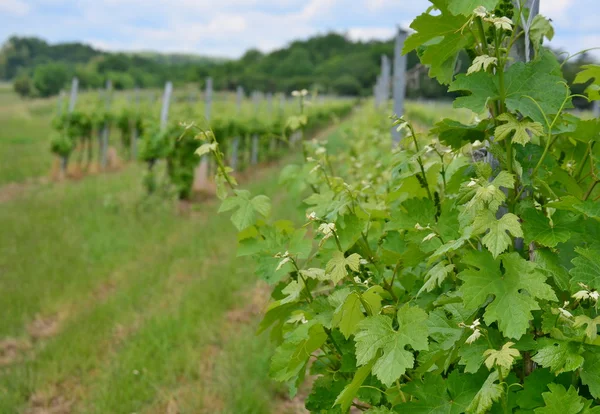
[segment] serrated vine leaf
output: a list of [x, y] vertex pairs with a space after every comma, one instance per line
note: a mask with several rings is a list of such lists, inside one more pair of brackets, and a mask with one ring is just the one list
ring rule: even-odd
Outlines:
[[335, 405], [340, 405], [343, 413], [347, 412], [358, 392], [363, 383], [370, 373], [374, 363], [374, 361], [371, 361], [357, 370], [351, 383], [346, 386], [343, 390], [338, 396], [335, 401]]
[[557, 375], [563, 372], [573, 371], [582, 366], [584, 360], [581, 354], [580, 344], [566, 341], [558, 340], [544, 339], [540, 341], [541, 349], [532, 357], [533, 361], [544, 367], [548, 368]]
[[[529, 63], [516, 63], [505, 71], [505, 100], [507, 108], [511, 111], [517, 111], [526, 117], [540, 123], [545, 123], [544, 117], [538, 106], [542, 109], [547, 116], [558, 113], [565, 98], [565, 89], [558, 87], [564, 81], [558, 74], [559, 65], [555, 57], [546, 52], [537, 59]], [[477, 113], [483, 112], [488, 101], [498, 101], [500, 97], [500, 89], [497, 77], [490, 73], [484, 72], [478, 72], [471, 75], [458, 75], [455, 80], [450, 86], [449, 91], [469, 91], [472, 95], [456, 98], [454, 105], [459, 108], [467, 108]], [[570, 101], [566, 103], [566, 107], [571, 107]]]
[[448, 275], [454, 270], [455, 266], [444, 261], [441, 261], [429, 270], [425, 278], [425, 283], [419, 291], [417, 295], [419, 295], [425, 291], [430, 292], [436, 288], [441, 285]]
[[600, 65], [589, 64], [591, 65], [585, 65], [581, 67], [583, 70], [577, 74], [577, 75], [573, 83], [580, 84], [586, 83], [593, 79], [593, 82], [588, 87], [585, 92], [586, 92], [591, 100], [600, 100]]
[[205, 143], [200, 146], [195, 152], [198, 156], [202, 156], [208, 153], [217, 149], [218, 145], [216, 142], [212, 142], [214, 143]]
[[515, 237], [523, 237], [523, 233], [517, 216], [511, 213], [507, 213], [499, 219], [489, 210], [485, 210], [476, 215], [473, 227], [474, 234], [487, 233], [483, 236], [482, 241], [495, 258], [506, 250], [512, 243], [511, 235]]
[[535, 408], [543, 406], [545, 404], [541, 393], [548, 391], [548, 386], [556, 377], [547, 369], [539, 368], [535, 370], [524, 380], [523, 389], [517, 393], [517, 403], [522, 410], [531, 410]]
[[600, 325], [600, 315], [593, 319], [585, 315], [580, 315], [574, 318], [574, 326], [575, 328], [586, 326], [585, 333], [586, 335], [592, 342], [595, 341], [598, 335], [598, 328]]
[[576, 252], [580, 255], [573, 259], [574, 268], [571, 269], [570, 273], [572, 277], [571, 282], [573, 286], [577, 286], [578, 283], [582, 283], [593, 289], [600, 290], [600, 255], [598, 249], [592, 249], [576, 248]]
[[482, 414], [486, 412], [490, 409], [494, 402], [499, 400], [504, 391], [503, 386], [495, 382], [499, 380], [498, 371], [492, 371], [469, 405], [466, 410], [467, 413]]
[[305, 366], [313, 352], [320, 348], [327, 338], [327, 336], [323, 328], [320, 324], [310, 322], [301, 325], [293, 331], [288, 333], [283, 343], [276, 350], [272, 360], [270, 372], [272, 377], [278, 381], [285, 382], [290, 380], [299, 375]]
[[435, 1], [435, 5], [439, 8], [441, 14], [435, 15], [427, 13], [422, 14], [413, 21], [410, 26], [416, 33], [412, 34], [405, 42], [403, 52], [405, 54], [424, 45], [427, 45], [421, 57], [421, 63], [430, 66], [430, 76], [437, 78], [439, 82], [446, 84], [451, 82], [455, 67], [455, 62], [459, 52], [468, 45], [470, 41], [469, 36], [461, 33], [461, 29], [467, 21], [467, 17], [462, 15], [456, 16], [451, 14], [443, 2]]
[[495, 366], [501, 367], [509, 370], [513, 364], [516, 358], [520, 356], [520, 354], [518, 350], [511, 347], [515, 344], [512, 342], [507, 342], [502, 346], [501, 350], [489, 349], [484, 352], [484, 356], [486, 357], [485, 362], [486, 367], [491, 370]]
[[486, 123], [484, 122], [474, 125], [466, 125], [460, 122], [450, 119], [445, 119], [435, 125], [435, 128], [431, 129], [431, 134], [437, 135], [441, 141], [454, 148], [459, 149], [464, 146], [465, 143], [472, 143], [476, 141], [483, 141], [485, 138]]
[[405, 305], [397, 313], [398, 330], [394, 330], [392, 326], [392, 319], [388, 317], [379, 315], [369, 317], [359, 323], [358, 331], [355, 335], [357, 364], [361, 367], [376, 358], [378, 351], [382, 349], [383, 355], [377, 359], [373, 367], [373, 373], [383, 383], [389, 386], [409, 369], [414, 367], [414, 357], [412, 352], [406, 349], [408, 345], [415, 351], [428, 349], [428, 342], [427, 313], [418, 307], [412, 307]]
[[484, 319], [488, 325], [497, 322], [500, 330], [506, 337], [518, 339], [527, 331], [530, 322], [533, 318], [532, 311], [541, 309], [537, 299], [556, 301], [557, 299], [551, 287], [545, 283], [546, 277], [538, 271], [536, 265], [521, 258], [518, 253], [510, 253], [504, 254], [494, 259], [490, 253], [473, 251], [464, 257], [463, 262], [470, 267], [459, 273], [458, 278], [462, 280], [463, 284], [460, 289], [466, 308], [476, 308], [485, 304], [489, 295], [494, 295], [494, 300], [485, 307]]
[[271, 201], [267, 196], [261, 195], [250, 198], [251, 195], [249, 191], [245, 190], [234, 190], [236, 196], [227, 198], [223, 201], [218, 213], [235, 210], [231, 217], [231, 221], [235, 225], [237, 229], [241, 231], [255, 224], [259, 214], [265, 217], [269, 217], [271, 210]]
[[537, 408], [533, 411], [537, 414], [578, 414], [584, 409], [584, 403], [582, 399], [575, 388], [571, 385], [568, 391], [562, 385], [552, 383], [547, 385], [551, 392], [546, 392], [542, 394], [546, 407]]
[[481, 55], [483, 56], [478, 56], [474, 59], [472, 64], [467, 71], [467, 75], [477, 72], [482, 71], [486, 71], [492, 65], [497, 65], [497, 58], [486, 55]]
[[327, 263], [326, 270], [326, 276], [330, 278], [334, 282], [332, 283], [337, 283], [341, 280], [348, 276], [347, 266], [354, 271], [358, 271], [360, 263], [360, 255], [354, 253], [347, 257], [346, 258], [342, 252], [337, 251], [332, 255], [332, 259]]
[[600, 397], [600, 352], [597, 346], [593, 347], [590, 347], [590, 350], [585, 352], [583, 356], [585, 360], [581, 374], [582, 382], [588, 386], [591, 394], [598, 400]]
[[332, 320], [332, 324], [338, 327], [347, 339], [356, 331], [358, 323], [364, 319], [365, 317], [361, 308], [361, 301], [359, 293], [354, 292], [349, 294], [343, 304], [336, 309]]
[[407, 412], [417, 414], [430, 414], [434, 413], [457, 414], [464, 413], [479, 390], [482, 378], [479, 376], [459, 374], [457, 371], [453, 371], [446, 380], [440, 375], [429, 373], [424, 376], [423, 381], [416, 380], [409, 383], [402, 391], [415, 397], [418, 401], [413, 401], [399, 406], [403, 412]]
[[544, 38], [551, 40], [553, 39], [555, 33], [550, 21], [545, 17], [538, 14], [534, 18], [529, 29], [529, 36], [532, 42], [536, 54], [539, 52], [541, 44]]
[[571, 230], [573, 226], [573, 222], [576, 217], [569, 213], [564, 211], [558, 211], [549, 218], [539, 211], [532, 208], [524, 211], [522, 215], [525, 238], [526, 243], [535, 242], [542, 246], [555, 247], [560, 243], [566, 242], [571, 235]]
[[[544, 135], [544, 128], [542, 124], [524, 119], [519, 121], [513, 114], [504, 113], [496, 119], [506, 122], [495, 128], [495, 137], [497, 141], [501, 141], [510, 137], [511, 134], [514, 133], [512, 142], [520, 144], [524, 146], [532, 140], [532, 138], [539, 137]], [[533, 143], [539, 143], [539, 139], [535, 139]]]

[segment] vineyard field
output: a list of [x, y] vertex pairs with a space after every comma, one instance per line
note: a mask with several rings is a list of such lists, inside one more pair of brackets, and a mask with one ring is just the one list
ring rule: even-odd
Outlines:
[[[93, 176], [85, 180], [27, 188], [16, 198], [0, 204], [1, 245], [0, 266], [4, 275], [0, 288], [1, 306], [4, 310], [0, 325], [0, 337], [14, 339], [0, 341], [0, 348], [8, 366], [0, 377], [0, 387], [7, 393], [0, 401], [0, 412], [14, 412], [25, 407], [39, 407], [57, 400], [76, 412], [162, 412], [176, 400], [181, 412], [218, 409], [228, 412], [267, 412], [280, 398], [281, 388], [267, 379], [268, 361], [271, 349], [265, 336], [255, 337], [255, 328], [269, 296], [244, 260], [235, 258], [235, 234], [226, 217], [216, 215], [217, 203], [212, 201], [194, 206], [192, 212], [184, 216], [173, 214], [172, 204], [162, 202], [147, 206], [140, 212], [142, 165], [131, 165], [119, 173]], [[278, 200], [273, 214], [282, 216], [294, 206], [287, 193], [276, 190], [279, 164], [257, 172], [251, 179], [250, 190], [265, 192]], [[298, 156], [293, 155], [284, 162], [298, 161]]]

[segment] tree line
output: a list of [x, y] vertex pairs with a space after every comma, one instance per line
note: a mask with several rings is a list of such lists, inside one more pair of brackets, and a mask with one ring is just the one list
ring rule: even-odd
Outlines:
[[[380, 70], [381, 55], [393, 56], [393, 39], [386, 41], [354, 41], [344, 34], [329, 33], [293, 42], [283, 48], [267, 53], [254, 49], [249, 50], [238, 59], [219, 59], [195, 55], [148, 53], [117, 53], [102, 51], [81, 43], [50, 44], [37, 37], [9, 37], [0, 50], [0, 79], [13, 82], [15, 91], [24, 96], [53, 96], [67, 86], [69, 79], [76, 75], [83, 89], [101, 88], [109, 78], [116, 89], [146, 88], [161, 87], [167, 79], [174, 81], [176, 85], [195, 83], [201, 89], [207, 75], [213, 78], [215, 88], [219, 90], [234, 90], [239, 84], [247, 90], [259, 90], [270, 92], [315, 88], [322, 92], [356, 96], [370, 96]], [[419, 70], [419, 60], [415, 51], [407, 55], [407, 67], [411, 74], [406, 94], [412, 98], [438, 99], [451, 97], [446, 88], [428, 78], [426, 70]], [[581, 66], [594, 61], [589, 55], [583, 54], [566, 63], [563, 68], [565, 78], [570, 84]], [[463, 73], [472, 64], [467, 52], [459, 56], [456, 68]], [[582, 93], [587, 85], [572, 85], [573, 93]]]

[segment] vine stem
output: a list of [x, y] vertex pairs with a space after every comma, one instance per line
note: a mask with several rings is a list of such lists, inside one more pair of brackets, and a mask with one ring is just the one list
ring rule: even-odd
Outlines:
[[[425, 173], [424, 166], [421, 156], [419, 155], [417, 158], [421, 171], [428, 197], [432, 202], [433, 200], [429, 187], [429, 184]], [[411, 133], [416, 149], [417, 153], [419, 153], [420, 149], [418, 143], [414, 130], [411, 124], [407, 122], [407, 125]]]

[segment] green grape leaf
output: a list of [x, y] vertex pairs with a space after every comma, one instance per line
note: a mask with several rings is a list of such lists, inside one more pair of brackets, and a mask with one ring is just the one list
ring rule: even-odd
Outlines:
[[506, 342], [500, 350], [488, 349], [484, 352], [484, 356], [486, 356], [485, 363], [486, 367], [490, 370], [495, 366], [502, 367], [509, 371], [516, 358], [520, 356], [520, 354], [518, 350], [511, 347], [515, 344], [512, 342]]
[[585, 330], [586, 335], [592, 342], [595, 341], [598, 335], [598, 328], [600, 325], [600, 316], [595, 317], [597, 318], [592, 319], [586, 315], [580, 315], [575, 317], [574, 322], [574, 327], [576, 328], [584, 326], [588, 326]]
[[331, 378], [322, 376], [317, 379], [314, 383], [312, 391], [307, 398], [305, 403], [305, 407], [313, 412], [322, 412], [322, 410], [329, 411], [334, 404], [337, 396], [342, 392], [343, 388], [347, 385], [347, 381], [335, 381]]
[[227, 198], [223, 201], [218, 213], [235, 210], [231, 217], [231, 220], [238, 230], [241, 231], [255, 224], [259, 214], [265, 217], [269, 216], [271, 212], [271, 201], [267, 196], [259, 195], [253, 198], [250, 198], [251, 194], [248, 190], [234, 190], [236, 196]]
[[364, 307], [368, 309], [368, 313], [374, 315], [379, 314], [382, 307], [382, 303], [383, 297], [386, 294], [383, 287], [379, 285], [375, 285], [371, 287], [366, 291], [362, 295], [362, 302]]
[[580, 344], [573, 342], [544, 338], [539, 341], [540, 349], [535, 356], [533, 356], [532, 360], [542, 366], [548, 368], [557, 375], [563, 372], [573, 371], [582, 366], [584, 360], [581, 354]]
[[468, 413], [482, 414], [486, 412], [490, 409], [494, 402], [499, 400], [505, 390], [502, 385], [495, 383], [499, 378], [498, 372], [497, 370], [490, 373], [490, 374], [465, 411]]
[[431, 338], [439, 344], [442, 349], [447, 350], [452, 348], [461, 337], [463, 333], [462, 329], [458, 327], [458, 322], [463, 322], [462, 320], [458, 321], [454, 319], [449, 319], [443, 309], [436, 309], [429, 314], [429, 318], [427, 324]]
[[467, 143], [472, 143], [476, 141], [484, 141], [486, 137], [486, 132], [487, 122], [483, 121], [475, 125], [465, 125], [457, 121], [450, 119], [445, 119], [435, 124], [434, 128], [430, 130], [430, 134], [438, 136], [439, 140], [449, 145], [455, 149], [460, 149]]
[[[543, 110], [546, 116], [557, 114], [561, 108], [565, 98], [565, 90], [558, 86], [564, 81], [560, 74], [560, 67], [555, 57], [549, 52], [540, 53], [540, 57], [529, 63], [518, 62], [509, 67], [505, 73], [505, 101], [507, 108], [511, 111], [516, 111], [538, 123], [545, 124], [545, 119], [539, 108]], [[467, 108], [477, 113], [483, 112], [489, 100], [496, 101], [500, 99], [500, 89], [497, 77], [487, 72], [478, 72], [467, 76], [463, 74], [457, 76], [450, 86], [449, 91], [470, 91], [471, 95], [457, 98], [453, 105], [458, 108]], [[569, 108], [573, 106], [568, 99], [565, 108]]]
[[358, 271], [360, 262], [360, 255], [354, 253], [347, 257], [346, 258], [342, 252], [337, 251], [332, 254], [332, 257], [326, 266], [326, 275], [336, 284], [341, 280], [348, 276], [347, 266], [354, 271]]
[[531, 141], [536, 144], [539, 144], [539, 139], [533, 139], [544, 135], [544, 129], [543, 125], [537, 122], [533, 122], [525, 119], [519, 121], [514, 115], [507, 113], [501, 115], [496, 119], [506, 122], [496, 127], [495, 132], [496, 141], [501, 141], [510, 137], [510, 136], [514, 131], [512, 142], [520, 144], [524, 146]]
[[455, 266], [444, 261], [441, 261], [434, 266], [430, 269], [425, 277], [425, 282], [421, 289], [418, 291], [417, 296], [425, 291], [430, 292], [436, 288], [441, 285], [448, 275], [454, 271]]
[[559, 243], [563, 243], [569, 240], [573, 223], [577, 217], [571, 213], [563, 211], [556, 211], [552, 216], [550, 220], [544, 213], [533, 208], [530, 208], [523, 211], [521, 215], [525, 237], [525, 242], [528, 244], [533, 241], [543, 246], [550, 247], [556, 247]]
[[457, 75], [454, 81], [450, 85], [449, 92], [464, 91], [472, 92], [467, 96], [461, 96], [454, 101], [454, 106], [458, 108], [466, 108], [471, 110], [476, 113], [483, 113], [489, 100], [495, 100], [499, 99], [499, 94], [497, 85], [494, 76], [487, 72], [479, 72], [469, 75], [461, 74]]
[[532, 44], [537, 55], [538, 54], [544, 37], [548, 39], [548, 40], [552, 40], [555, 34], [554, 29], [551, 24], [550, 20], [543, 16], [539, 14], [534, 17], [534, 18], [529, 29], [529, 35]]
[[483, 6], [486, 10], [493, 10], [496, 6], [499, 0], [450, 0], [448, 7], [449, 11], [456, 15], [461, 14], [468, 16], [472, 15], [474, 10], [479, 6]]
[[542, 393], [548, 390], [548, 384], [552, 382], [556, 377], [547, 369], [540, 369], [538, 368], [525, 378], [522, 390], [518, 392], [516, 401], [519, 407], [523, 410], [531, 410], [537, 407], [540, 407], [544, 405], [544, 401], [542, 397]]
[[287, 295], [281, 301], [282, 304], [292, 303], [298, 301], [300, 298], [302, 293], [306, 287], [301, 278], [297, 281], [292, 280], [282, 291], [282, 294]]
[[348, 339], [356, 331], [358, 323], [364, 319], [365, 317], [361, 308], [361, 304], [360, 293], [354, 292], [349, 294], [343, 304], [336, 309], [332, 321], [333, 326], [337, 326], [345, 337]]
[[403, 55], [425, 45], [425, 49], [420, 58], [422, 63], [430, 67], [430, 76], [437, 78], [440, 83], [447, 84], [451, 82], [458, 53], [470, 43], [471, 36], [465, 32], [461, 34], [461, 29], [469, 19], [465, 16], [455, 16], [451, 14], [444, 4], [438, 1], [436, 5], [441, 13], [437, 15], [426, 13], [420, 15], [409, 25], [415, 32], [404, 42]]
[[310, 320], [308, 323], [299, 325], [294, 331], [287, 333], [282, 344], [276, 349], [271, 362], [270, 375], [276, 380], [282, 382], [286, 382], [291, 380], [301, 374], [301, 370], [305, 367], [312, 353], [318, 349], [325, 343], [327, 336], [322, 326]]
[[461, 358], [459, 364], [465, 366], [465, 373], [477, 373], [483, 364], [485, 359], [484, 353], [488, 348], [488, 344], [484, 342], [476, 342], [472, 344], [466, 344], [460, 348], [459, 353], [458, 353]]
[[388, 317], [379, 315], [369, 317], [359, 323], [359, 329], [355, 336], [357, 364], [361, 366], [375, 359], [379, 350], [383, 350], [383, 355], [377, 359], [373, 368], [373, 372], [381, 382], [389, 386], [410, 368], [414, 367], [414, 357], [412, 352], [405, 350], [406, 346], [411, 346], [414, 351], [428, 349], [428, 330], [426, 322], [428, 317], [426, 312], [419, 308], [406, 305], [397, 312], [398, 330], [392, 329], [392, 320]]
[[499, 219], [489, 210], [484, 210], [477, 215], [473, 224], [473, 228], [474, 234], [479, 234], [487, 232], [482, 239], [482, 243], [485, 245], [495, 258], [507, 249], [513, 243], [509, 233], [516, 237], [523, 237], [523, 233], [517, 216], [511, 213], [507, 213]]
[[373, 366], [375, 361], [373, 360], [365, 365], [359, 368], [356, 372], [353, 379], [350, 384], [348, 384], [338, 396], [335, 401], [335, 405], [340, 405], [343, 412], [347, 412], [358, 392], [365, 380], [369, 375]]
[[430, 373], [425, 374], [423, 381], [416, 380], [409, 383], [403, 388], [403, 392], [411, 395], [417, 398], [417, 401], [411, 401], [398, 407], [404, 412], [418, 414], [431, 414], [435, 413], [454, 414], [463, 414], [479, 390], [482, 380], [481, 376], [459, 374], [458, 371], [452, 371], [445, 381], [441, 375]]
[[[560, 262], [560, 258], [555, 253], [548, 249], [536, 249], [535, 254], [535, 262], [539, 265], [541, 269], [548, 273], [554, 280], [559, 289], [565, 291], [569, 290], [570, 277], [568, 271]], [[526, 235], [527, 231], [525, 231]]]
[[578, 394], [577, 390], [571, 385], [568, 391], [560, 384], [551, 383], [547, 385], [550, 391], [543, 393], [542, 396], [546, 405], [545, 407], [537, 408], [533, 411], [537, 414], [578, 414], [584, 409], [584, 401]]
[[583, 84], [593, 80], [593, 81], [588, 87], [585, 92], [586, 92], [591, 100], [600, 100], [600, 65], [590, 64], [581, 67], [582, 71], [577, 74], [574, 81], [575, 84]]
[[588, 217], [596, 219], [600, 219], [600, 203], [590, 200], [579, 202], [573, 204], [573, 208], [577, 211], [587, 216]]
[[585, 361], [581, 373], [582, 382], [588, 386], [591, 394], [597, 399], [600, 399], [600, 351], [597, 346], [588, 348], [590, 349], [583, 354]]
[[597, 250], [580, 248], [576, 248], [575, 251], [580, 255], [572, 260], [574, 267], [570, 271], [571, 277], [571, 284], [575, 287], [578, 283], [582, 283], [595, 290], [600, 290], [600, 255]]
[[201, 156], [202, 156], [212, 151], [216, 151], [218, 144], [215, 142], [211, 143], [205, 143], [200, 146], [195, 152], [196, 155]]
[[436, 206], [431, 200], [424, 198], [411, 198], [403, 202], [400, 209], [397, 209], [392, 212], [391, 219], [386, 225], [386, 230], [409, 230], [414, 231], [417, 224], [422, 227], [425, 227], [436, 223]]
[[557, 299], [551, 287], [545, 283], [546, 277], [539, 272], [536, 265], [521, 258], [518, 253], [510, 253], [504, 254], [494, 259], [490, 253], [474, 251], [467, 254], [463, 259], [463, 263], [471, 267], [457, 274], [463, 283], [459, 290], [467, 308], [476, 308], [485, 304], [489, 295], [494, 295], [494, 300], [486, 306], [484, 317], [486, 324], [498, 323], [498, 327], [506, 337], [518, 339], [526, 332], [530, 322], [533, 318], [532, 311], [541, 309], [536, 299], [542, 299], [556, 301]]

